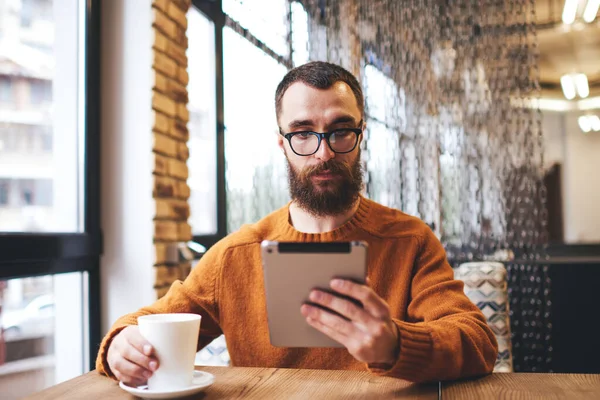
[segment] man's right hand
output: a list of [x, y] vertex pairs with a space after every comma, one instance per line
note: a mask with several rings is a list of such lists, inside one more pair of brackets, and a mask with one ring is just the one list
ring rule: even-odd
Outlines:
[[107, 354], [107, 362], [113, 374], [122, 382], [130, 386], [137, 386], [145, 384], [154, 371], [158, 368], [158, 360], [155, 355], [153, 347], [146, 341], [140, 333], [138, 325], [133, 325], [127, 327], [114, 337], [109, 347]]

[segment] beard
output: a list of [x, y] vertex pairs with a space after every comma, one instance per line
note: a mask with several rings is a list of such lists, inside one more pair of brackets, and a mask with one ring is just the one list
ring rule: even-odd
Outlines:
[[[291, 199], [296, 202], [299, 207], [315, 216], [326, 216], [339, 215], [351, 209], [357, 200], [363, 187], [363, 170], [360, 161], [360, 149], [355, 160], [349, 163], [332, 159], [318, 165], [306, 167], [299, 171], [294, 168], [286, 157], [287, 161], [290, 192]], [[331, 179], [314, 181], [312, 177], [326, 171], [334, 177]]]

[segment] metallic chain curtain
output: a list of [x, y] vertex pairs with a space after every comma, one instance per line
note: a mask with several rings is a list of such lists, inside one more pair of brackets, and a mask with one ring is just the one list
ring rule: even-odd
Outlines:
[[[543, 245], [546, 241], [541, 120], [538, 110], [519, 106], [526, 99], [535, 97], [538, 90], [537, 48], [534, 2], [527, 0], [436, 1], [432, 0], [305, 0], [291, 3], [288, 21], [291, 54], [281, 55], [289, 60], [304, 52], [310, 60], [324, 60], [341, 64], [359, 77], [365, 91], [368, 128], [362, 154], [366, 169], [366, 196], [421, 218], [439, 235], [447, 250], [449, 258], [457, 263], [489, 257], [499, 250], [510, 250], [518, 259], [508, 264], [514, 365], [516, 371], [549, 371], [551, 362], [549, 281], [547, 267], [543, 263]], [[259, 189], [261, 214], [282, 205], [282, 185], [272, 183], [273, 171], [262, 169], [255, 173], [253, 186]], [[241, 197], [235, 197], [228, 209], [233, 211], [243, 206]], [[298, 44], [294, 37], [305, 33], [294, 30], [306, 30], [308, 39]], [[229, 227], [233, 229], [246, 221], [229, 218]], [[304, 14], [291, 11], [301, 4]]]

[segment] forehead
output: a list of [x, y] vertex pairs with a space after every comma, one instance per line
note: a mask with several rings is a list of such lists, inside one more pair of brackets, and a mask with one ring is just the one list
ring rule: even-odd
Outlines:
[[361, 113], [354, 95], [351, 89], [346, 83], [339, 81], [327, 89], [318, 89], [301, 82], [296, 82], [289, 87], [284, 94], [281, 101], [281, 107], [280, 120], [281, 124], [285, 124], [293, 120], [306, 120], [323, 121], [324, 123], [341, 115], [352, 115], [359, 121]]

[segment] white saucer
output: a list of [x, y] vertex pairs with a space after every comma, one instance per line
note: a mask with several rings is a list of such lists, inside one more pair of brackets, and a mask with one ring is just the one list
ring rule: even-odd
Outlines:
[[193, 383], [189, 387], [181, 389], [168, 391], [161, 391], [149, 390], [147, 386], [131, 387], [126, 385], [122, 382], [118, 383], [120, 387], [131, 394], [146, 399], [169, 399], [187, 396], [194, 394], [201, 391], [214, 383], [214, 375], [206, 372], [194, 370]]

